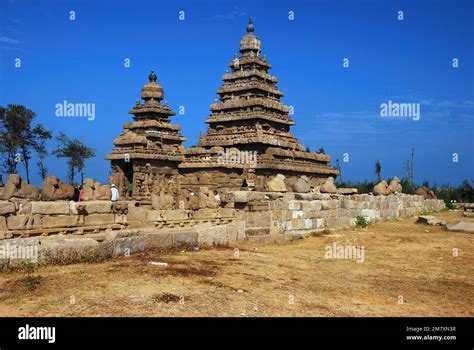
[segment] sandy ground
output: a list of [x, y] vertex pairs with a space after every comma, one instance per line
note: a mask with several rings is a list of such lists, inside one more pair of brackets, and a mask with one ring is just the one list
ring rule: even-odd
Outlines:
[[[199, 251], [149, 252], [97, 263], [41, 267], [29, 274], [24, 271], [8, 271], [0, 273], [0, 316], [327, 316], [474, 316], [474, 235], [448, 232], [444, 228], [415, 224], [415, 217], [396, 221], [370, 225], [367, 229], [352, 229], [280, 245], [259, 245], [246, 243], [238, 246], [238, 252], [233, 248], [213, 248]], [[325, 257], [328, 246], [333, 247], [334, 242], [338, 246], [359, 246], [364, 248], [364, 259], [330, 259]], [[452, 221], [463, 219], [460, 211], [436, 213], [437, 217]], [[149, 261], [167, 262], [169, 267], [149, 266]]]

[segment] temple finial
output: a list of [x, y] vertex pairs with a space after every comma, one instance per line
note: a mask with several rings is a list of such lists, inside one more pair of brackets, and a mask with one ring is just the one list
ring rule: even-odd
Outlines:
[[148, 76], [150, 82], [156, 82], [157, 78], [156, 73], [155, 75], [154, 70], [151, 70], [151, 74], [150, 72], [149, 78]]
[[250, 15], [249, 22], [247, 28], [247, 32], [249, 33], [253, 33], [254, 31], [254, 26], [252, 17]]

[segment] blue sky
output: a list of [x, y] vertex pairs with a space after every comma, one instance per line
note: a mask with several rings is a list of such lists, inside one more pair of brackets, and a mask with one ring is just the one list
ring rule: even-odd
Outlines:
[[[285, 93], [283, 103], [294, 106], [296, 124], [292, 130], [300, 141], [314, 150], [324, 147], [327, 153], [340, 160], [344, 180], [374, 180], [374, 161], [381, 160], [383, 177], [405, 176], [404, 168], [413, 146], [415, 150], [415, 181], [458, 184], [464, 179], [473, 179], [474, 159], [474, 43], [474, 1], [375, 0], [371, 1], [140, 1], [18, 1], [2, 0], [0, 6], [0, 105], [23, 104], [37, 113], [37, 121], [57, 134], [62, 131], [96, 149], [97, 157], [87, 162], [86, 176], [105, 182], [110, 172], [109, 162], [102, 159], [112, 148], [112, 140], [121, 133], [123, 124], [133, 118], [127, 112], [135, 103], [151, 69], [155, 70], [171, 108], [177, 112], [180, 105], [185, 107], [185, 115], [173, 116], [172, 121], [182, 126], [187, 146], [196, 144], [200, 131], [206, 131], [205, 119], [228, 64], [236, 53], [250, 14], [254, 17], [255, 33], [262, 41], [263, 50], [273, 67], [270, 72], [279, 78], [278, 87]], [[96, 119], [90, 122], [85, 118], [59, 118], [55, 116], [55, 105], [64, 101], [96, 103]], [[381, 118], [379, 105], [390, 100], [401, 103], [420, 103], [421, 116], [418, 122], [408, 118]], [[65, 179], [67, 171], [64, 160], [50, 156], [47, 161], [50, 173]], [[459, 68], [452, 68], [452, 58], [459, 58]], [[404, 11], [404, 21], [396, 20], [399, 10]], [[76, 11], [76, 20], [69, 20], [69, 11]], [[185, 11], [185, 21], [178, 20], [179, 11]], [[21, 68], [15, 68], [15, 58], [21, 58]], [[130, 58], [131, 68], [124, 68], [125, 58]], [[343, 68], [343, 58], [349, 58], [349, 68]], [[288, 11], [294, 11], [294, 20], [288, 20]], [[34, 168], [33, 182], [38, 183], [39, 179]], [[453, 153], [458, 154], [458, 162], [453, 162]], [[344, 154], [348, 154], [349, 162], [343, 162]]]

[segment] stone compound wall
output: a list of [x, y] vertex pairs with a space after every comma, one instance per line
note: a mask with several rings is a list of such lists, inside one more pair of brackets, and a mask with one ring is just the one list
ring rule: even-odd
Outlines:
[[[130, 254], [150, 248], [208, 245], [231, 245], [245, 239], [261, 243], [283, 242], [303, 237], [315, 232], [343, 229], [355, 225], [357, 216], [363, 216], [370, 222], [387, 220], [441, 210], [445, 207], [443, 201], [432, 199], [425, 200], [422, 196], [408, 195], [374, 196], [370, 195], [339, 195], [235, 191], [226, 195], [220, 208], [191, 210], [154, 210], [149, 206], [142, 206], [137, 201], [121, 201], [114, 203], [107, 201], [74, 202], [70, 201], [38, 201], [18, 200], [0, 201], [0, 265], [13, 264], [20, 260], [22, 247], [36, 249], [38, 261], [46, 263], [104, 258]], [[10, 254], [15, 248], [17, 256]]]

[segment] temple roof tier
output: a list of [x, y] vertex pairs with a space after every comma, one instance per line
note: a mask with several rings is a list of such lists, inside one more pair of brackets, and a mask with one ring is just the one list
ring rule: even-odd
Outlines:
[[246, 91], [250, 89], [258, 89], [267, 92], [269, 92], [281, 97], [285, 95], [275, 86], [258, 81], [251, 81], [249, 82], [235, 82], [228, 84], [223, 85], [222, 87], [217, 90], [217, 93], [220, 94], [233, 92], [240, 91]]
[[[262, 59], [258, 56], [247, 56], [243, 57], [237, 58], [238, 66], [245, 66], [251, 64], [255, 64], [262, 67], [267, 70], [272, 68], [271, 64], [266, 61], [266, 60]], [[228, 65], [228, 67], [235, 69], [236, 67], [236, 62], [235, 57]]]
[[244, 79], [254, 77], [258, 77], [262, 79], [262, 80], [266, 80], [276, 84], [278, 82], [278, 78], [262, 71], [260, 70], [254, 69], [251, 69], [247, 70], [243, 70], [230, 73], [226, 73], [222, 75], [222, 79], [225, 83], [225, 81], [230, 81], [238, 79]]
[[282, 124], [290, 125], [294, 125], [294, 121], [287, 116], [283, 114], [272, 113], [264, 111], [255, 112], [241, 111], [235, 111], [237, 112], [223, 113], [217, 113], [213, 114], [208, 117], [205, 122], [208, 124], [227, 122], [245, 120], [266, 120]]
[[180, 129], [182, 128], [178, 125], [167, 123], [156, 120], [138, 120], [140, 121], [136, 121], [129, 123], [125, 123], [123, 126], [124, 129], [129, 129], [134, 130], [132, 129], [151, 128], [160, 128], [178, 131], [182, 130]]
[[262, 135], [260, 136], [248, 133], [248, 135], [236, 135], [214, 136], [207, 136], [203, 139], [198, 142], [198, 146], [203, 147], [210, 147], [214, 146], [229, 147], [238, 145], [257, 144], [261, 144], [281, 147], [299, 150], [304, 151], [305, 147], [297, 143], [293, 140], [289, 141], [285, 141], [283, 138], [275, 137], [275, 135]]
[[258, 97], [256, 98], [243, 99], [237, 98], [231, 99], [224, 102], [215, 103], [211, 104], [210, 109], [212, 111], [220, 111], [236, 109], [240, 109], [250, 107], [257, 107], [257, 106], [275, 110], [285, 113], [289, 113], [290, 110], [289, 107], [283, 104], [277, 100], [273, 100], [266, 98], [262, 98]]

